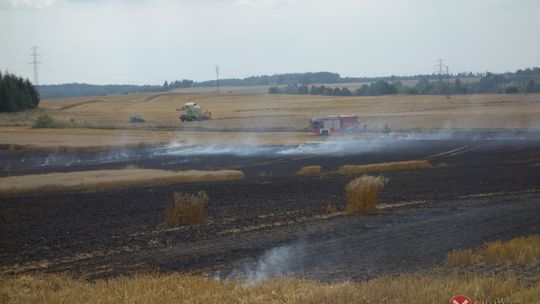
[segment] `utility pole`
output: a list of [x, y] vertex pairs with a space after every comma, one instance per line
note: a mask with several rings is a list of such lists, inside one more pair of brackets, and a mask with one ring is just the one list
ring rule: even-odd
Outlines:
[[216, 78], [216, 84], [217, 92], [219, 95], [220, 91], [219, 76], [219, 68], [221, 68], [217, 65], [215, 66]]
[[32, 58], [32, 62], [28, 63], [32, 65], [33, 65], [34, 75], [34, 85], [38, 86], [39, 82], [38, 81], [38, 65], [42, 63], [41, 61], [38, 61], [38, 57], [39, 55], [37, 52], [37, 47], [35, 46], [33, 47], [32, 48], [32, 54], [30, 55]]

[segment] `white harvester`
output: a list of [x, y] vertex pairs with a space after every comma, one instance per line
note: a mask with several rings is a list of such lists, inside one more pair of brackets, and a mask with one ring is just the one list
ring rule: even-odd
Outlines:
[[197, 103], [193, 102], [187, 102], [179, 109], [176, 110], [180, 112], [180, 114], [179, 118], [182, 122], [187, 121], [197, 121], [208, 120], [212, 118], [212, 113], [201, 108]]

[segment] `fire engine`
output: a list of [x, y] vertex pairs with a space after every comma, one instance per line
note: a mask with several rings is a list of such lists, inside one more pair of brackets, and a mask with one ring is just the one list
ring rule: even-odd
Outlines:
[[358, 123], [358, 115], [334, 115], [332, 116], [323, 116], [313, 117], [310, 121], [310, 130], [311, 134], [316, 135], [326, 136], [336, 134], [352, 133], [357, 131], [359, 126]]

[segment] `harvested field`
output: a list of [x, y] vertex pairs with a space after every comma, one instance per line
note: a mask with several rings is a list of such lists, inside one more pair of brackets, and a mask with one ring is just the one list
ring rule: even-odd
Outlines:
[[74, 151], [92, 151], [119, 148], [131, 148], [147, 146], [162, 146], [170, 144], [192, 145], [213, 144], [260, 144], [265, 145], [288, 144], [300, 144], [313, 138], [305, 132], [289, 132], [285, 133], [273, 132], [256, 133], [252, 132], [218, 132], [184, 131], [180, 132], [174, 131], [123, 130], [91, 129], [87, 128], [69, 129], [34, 129], [18, 126], [20, 127], [0, 127], [0, 144], [14, 150], [27, 150]]
[[469, 266], [475, 264], [483, 263], [502, 264], [502, 265], [515, 264], [538, 263], [540, 258], [540, 235], [534, 235], [536, 236], [521, 237], [513, 239], [507, 242], [496, 241], [486, 243], [479, 249], [474, 250], [470, 249], [462, 250], [456, 250], [449, 253], [445, 261], [445, 265], [449, 267], [456, 266]]
[[[129, 165], [147, 169], [176, 171], [199, 170], [242, 170], [245, 180], [151, 185], [106, 189], [94, 192], [55, 192], [1, 197], [0, 204], [1, 271], [7, 275], [34, 272], [68, 272], [77, 277], [100, 278], [157, 270], [164, 274], [178, 272], [212, 277], [263, 280], [285, 275], [320, 281], [367, 280], [382, 276], [422, 270], [444, 262], [449, 251], [476, 248], [488, 242], [535, 234], [539, 231], [540, 167], [535, 165], [540, 146], [537, 140], [475, 140], [469, 139], [423, 140], [378, 140], [347, 147], [356, 152], [338, 156], [324, 152], [327, 147], [322, 144], [298, 147], [262, 147], [248, 151], [245, 146], [233, 151], [224, 147], [148, 151], [144, 149], [126, 150], [121, 158], [98, 162], [99, 152], [73, 153], [55, 153], [2, 150], [0, 164], [3, 176], [25, 175], [58, 171], [69, 172], [121, 169]], [[322, 179], [318, 176], [296, 176], [295, 171], [304, 166], [319, 166], [333, 172], [345, 164], [367, 164], [400, 162], [427, 158], [434, 164], [445, 162], [449, 166], [420, 170], [385, 171], [384, 176], [392, 180], [381, 190], [379, 200], [385, 204], [368, 215], [347, 216], [340, 212], [325, 214], [326, 202], [332, 202], [339, 212], [345, 205], [345, 187], [353, 178], [347, 175], [331, 174]], [[206, 192], [209, 198], [204, 222], [172, 227], [163, 224], [163, 213], [174, 191], [184, 193]], [[540, 273], [535, 266], [519, 266], [515, 273], [531, 274]], [[485, 269], [506, 274], [506, 267], [490, 267]], [[58, 161], [45, 164], [39, 161], [53, 155]], [[79, 159], [67, 166], [65, 161]]]
[[[73, 303], [146, 303], [150, 302], [169, 303], [189, 302], [198, 303], [351, 303], [376, 303], [383, 299], [385, 303], [392, 303], [396, 304], [414, 302], [420, 298], [427, 303], [447, 303], [457, 291], [476, 299], [498, 299], [523, 303], [534, 303], [540, 291], [540, 286], [530, 287], [519, 286], [515, 280], [494, 278], [489, 276], [469, 277], [454, 275], [443, 277], [428, 275], [403, 275], [398, 277], [384, 276], [370, 281], [358, 283], [349, 282], [328, 284], [294, 279], [284, 279], [274, 280], [250, 286], [243, 286], [238, 282], [223, 283], [193, 276], [178, 275], [138, 275], [131, 277], [99, 281], [92, 283], [60, 275], [26, 276], [2, 279], [3, 284], [0, 288], [0, 296], [4, 298], [6, 304], [25, 303], [57, 303], [65, 301]], [[29, 286], [33, 287], [29, 292], [22, 292]], [[56, 288], [49, 288], [53, 283]]]
[[[1, 276], [0, 297], [7, 303], [52, 302], [92, 303], [96, 302], [115, 303], [143, 303], [152, 302], [167, 303], [190, 302], [221, 303], [259, 303], [263, 302], [296, 303], [375, 303], [385, 298], [385, 303], [402, 303], [415, 302], [419, 298], [428, 303], [445, 303], [456, 293], [465, 294], [475, 300], [494, 299], [500, 301], [518, 301], [522, 303], [534, 303], [540, 292], [540, 283], [529, 287], [523, 284], [515, 277], [496, 277], [478, 273], [466, 275], [446, 274], [440, 269], [414, 274], [404, 274], [397, 276], [382, 276], [376, 279], [361, 282], [327, 283], [289, 278], [274, 279], [269, 281], [247, 283], [239, 281], [224, 282], [198, 277], [179, 274], [162, 275], [156, 274], [141, 274], [91, 282], [63, 275], [24, 275], [12, 277]], [[497, 243], [497, 252], [512, 252], [524, 246], [530, 247], [523, 242], [531, 241], [537, 245], [540, 236], [525, 237]], [[481, 250], [471, 250], [472, 254], [479, 258], [474, 261], [479, 264], [494, 263], [483, 252], [494, 243], [489, 243]], [[540, 259], [540, 252], [537, 250], [527, 258], [529, 263], [538, 263]], [[454, 259], [451, 252], [446, 261]], [[54, 283], [54, 288], [49, 287]]]
[[317, 166], [316, 165], [312, 166], [305, 166], [299, 169], [296, 173], [296, 175], [318, 175], [322, 173], [321, 168], [321, 166]]
[[[367, 125], [369, 132], [376, 134], [387, 123], [393, 131], [405, 133], [420, 131], [484, 131], [488, 130], [500, 132], [540, 130], [540, 123], [537, 118], [540, 113], [540, 94], [528, 94], [460, 95], [447, 99], [442, 96], [405, 96], [351, 97], [251, 94], [200, 94], [171, 92], [155, 94], [133, 94], [129, 95], [46, 100], [41, 101], [42, 109], [16, 114], [0, 113], [0, 144], [11, 144], [53, 147], [58, 146], [105, 146], [143, 143], [157, 145], [175, 141], [187, 144], [202, 144], [214, 142], [276, 144], [299, 144], [311, 139], [306, 133], [310, 117], [329, 114], [355, 114], [359, 116], [361, 125]], [[176, 109], [187, 101], [195, 101], [212, 111], [214, 120], [180, 123]], [[67, 128], [55, 130], [28, 129], [39, 115], [47, 115]], [[139, 124], [127, 123], [129, 116], [140, 114], [147, 122]], [[77, 139], [81, 132], [85, 137]], [[54, 137], [55, 132], [62, 137]]]
[[429, 161], [423, 160], [415, 160], [411, 161], [395, 162], [386, 163], [382, 163], [362, 165], [348, 165], [342, 166], [336, 171], [340, 174], [360, 174], [378, 172], [392, 171], [405, 170], [417, 169], [432, 168], [433, 166]]
[[0, 194], [19, 194], [27, 192], [39, 193], [84, 190], [93, 190], [142, 185], [147, 185], [170, 184], [192, 182], [202, 182], [230, 180], [240, 180], [244, 178], [244, 174], [240, 171], [236, 170], [202, 171], [198, 170], [176, 171], [172, 171], [149, 169], [128, 168], [117, 170], [104, 170], [58, 173], [37, 174], [5, 177], [0, 177]]
[[[539, 107], [539, 94], [456, 96], [449, 100], [436, 96], [343, 97], [240, 94], [199, 94], [173, 92], [166, 94], [144, 94], [42, 101], [43, 109], [14, 115], [0, 114], [0, 240], [1, 298], [11, 303], [65, 299], [87, 302], [100, 298], [113, 302], [178, 301], [181, 292], [185, 301], [236, 302], [285, 301], [299, 303], [324, 300], [348, 303], [362, 298], [373, 303], [385, 297], [389, 303], [404, 303], [420, 296], [427, 302], [447, 301], [455, 293], [467, 293], [475, 298], [496, 297], [526, 302], [538, 295], [538, 262], [531, 239], [511, 241], [512, 246], [499, 242], [540, 232]], [[359, 115], [361, 125], [368, 125], [367, 133], [351, 136], [314, 137], [306, 134], [308, 117], [334, 113], [337, 108], [341, 113]], [[350, 175], [382, 172], [392, 182], [367, 189], [358, 196], [369, 198], [359, 211], [347, 207], [346, 186], [356, 177]], [[179, 123], [175, 109], [190, 99], [213, 111], [213, 121]], [[29, 129], [38, 115], [49, 115], [66, 129]], [[193, 194], [203, 191], [210, 197], [203, 205], [176, 193]], [[147, 122], [128, 125], [127, 118], [135, 113], [141, 115]], [[382, 137], [378, 130], [386, 123], [395, 131]], [[23, 293], [21, 286], [32, 286], [33, 293]]]
[[[179, 126], [195, 126], [201, 128], [217, 127], [222, 128], [236, 128], [248, 125], [247, 120], [252, 119], [257, 127], [274, 128], [280, 118], [288, 118], [280, 126], [298, 129], [307, 127], [305, 118], [317, 115], [334, 114], [336, 108], [345, 113], [357, 114], [365, 118], [366, 123], [371, 124], [387, 122], [394, 129], [420, 128], [425, 129], [456, 127], [495, 129], [503, 125], [507, 128], [540, 127], [540, 125], [530, 126], [535, 123], [534, 115], [539, 113], [540, 109], [537, 102], [540, 94], [514, 95], [497, 94], [493, 95], [460, 95], [447, 99], [443, 96], [401, 96], [355, 97], [249, 94], [231, 95], [167, 93], [154, 95], [148, 94], [104, 97], [98, 100], [92, 97], [43, 101], [43, 107], [59, 120], [63, 120], [69, 117], [98, 124], [126, 124], [129, 115], [137, 113], [144, 117], [150, 125], [157, 123]], [[196, 101], [212, 111], [215, 120], [183, 124], [178, 121], [175, 109], [188, 100]], [[65, 108], [74, 104], [78, 106]]]

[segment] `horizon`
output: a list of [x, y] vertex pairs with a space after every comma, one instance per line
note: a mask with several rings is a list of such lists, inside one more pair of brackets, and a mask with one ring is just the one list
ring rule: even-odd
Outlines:
[[[80, 85], [113, 86], [124, 86], [122, 85], [131, 86], [129, 85], [138, 86], [162, 86], [165, 81], [171, 83], [172, 81], [193, 80], [188, 78], [178, 79], [165, 80], [160, 84], [139, 84], [117, 83], [104, 83], [100, 84], [96, 83], [80, 82], [74, 82], [39, 84], [39, 86], [49, 86], [75, 84]], [[376, 79], [379, 78], [383, 80], [387, 78], [396, 77], [398, 82], [402, 78], [406, 78], [417, 79], [413, 77], [437, 76], [438, 74], [434, 72], [430, 74], [400, 75], [391, 74], [393, 75], [373, 76], [344, 76], [338, 73], [337, 73], [341, 79], [352, 78], [364, 78], [368, 79], [372, 78]], [[306, 72], [292, 72], [271, 74], [249, 75], [245, 77], [237, 78], [220, 78], [219, 81], [236, 80], [244, 80], [253, 77], [270, 77], [280, 75], [282, 75], [316, 73], [336, 73], [329, 71], [310, 71]], [[480, 72], [474, 71], [469, 71], [449, 73], [450, 77], [456, 77], [460, 74], [467, 74], [472, 73], [474, 77], [487, 74], [488, 73], [499, 74], [514, 73], [519, 70], [533, 69], [540, 68], [535, 66], [531, 66], [529, 67], [525, 67], [512, 71], [499, 72], [487, 71]], [[215, 81], [215, 79], [206, 79], [208, 80], [194, 81], [195, 86], [198, 84]], [[0, 71], [2, 73], [6, 72], [13, 75], [20, 76], [7, 70], [5, 71]], [[309, 85], [320, 84], [318, 83], [305, 83]], [[22, 78], [31, 80], [31, 77], [24, 77]], [[267, 85], [279, 85], [275, 83]], [[222, 85], [223, 87], [227, 87], [227, 85]], [[253, 86], [251, 85], [244, 85], [247, 86]], [[255, 86], [261, 86], [259, 85], [252, 85]]]

